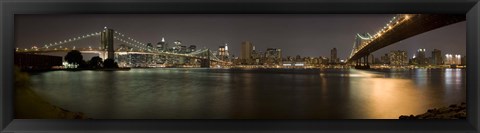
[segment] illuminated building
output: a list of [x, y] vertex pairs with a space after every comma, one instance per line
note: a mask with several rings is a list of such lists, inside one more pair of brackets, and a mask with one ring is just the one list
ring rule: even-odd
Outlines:
[[409, 60], [408, 62], [407, 52], [405, 51], [398, 50], [396, 51], [391, 51], [388, 56], [389, 58], [389, 64], [392, 66], [403, 66], [408, 65]]
[[263, 52], [261, 51], [259, 51], [255, 50], [255, 46], [254, 45], [251, 58], [253, 62], [251, 63], [254, 65], [263, 65], [264, 63], [264, 61], [265, 57]]
[[428, 65], [428, 59], [426, 57], [425, 52], [426, 54], [426, 49], [418, 49], [416, 54], [416, 58], [415, 56], [414, 60], [417, 65], [422, 65], [420, 66], [427, 65]]
[[158, 42], [157, 45], [157, 50], [160, 51], [164, 51], [164, 52], [168, 51], [168, 44], [166, 43], [164, 38], [162, 36], [162, 38], [161, 42]]
[[444, 61], [445, 65], [460, 65], [462, 63], [461, 58], [462, 58], [461, 55], [455, 54], [457, 55], [447, 54], [445, 55], [445, 59]]
[[252, 53], [254, 49], [254, 47], [251, 42], [247, 41], [243, 41], [245, 42], [242, 42], [241, 49], [241, 54], [240, 59], [242, 60], [242, 64], [250, 64], [252, 59]]
[[219, 46], [218, 53], [218, 57], [220, 60], [227, 61], [229, 60], [229, 57], [228, 44], [225, 44], [225, 46]]
[[174, 43], [175, 46], [172, 47], [173, 51], [171, 52], [178, 53], [181, 51], [182, 42], [178, 40], [177, 39]]
[[266, 52], [265, 53], [265, 64], [268, 65], [281, 65], [282, 63], [282, 57], [281, 53], [282, 53], [281, 49], [275, 48], [267, 48]]

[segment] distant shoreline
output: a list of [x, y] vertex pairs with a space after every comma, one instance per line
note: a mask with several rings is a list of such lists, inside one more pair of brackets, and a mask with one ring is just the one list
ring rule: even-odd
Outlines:
[[[321, 72], [335, 71], [342, 70], [348, 70], [354, 68], [240, 68], [236, 67], [230, 68], [202, 68], [180, 67], [174, 67], [176, 68], [168, 67], [137, 67], [131, 68], [98, 68], [97, 69], [91, 68], [77, 68], [55, 69], [49, 69], [27, 70], [22, 70], [23, 72], [32, 73], [38, 73], [54, 71], [70, 71], [74, 72], [79, 71], [128, 71], [132, 69], [170, 69], [189, 70], [193, 70], [201, 72], [225, 73], [267, 73], [290, 74], [317, 74]], [[368, 71], [377, 72], [398, 71], [413, 70], [417, 69], [426, 70], [438, 70], [449, 69], [447, 68], [417, 68], [413, 69], [407, 68], [372, 68], [370, 69], [356, 69], [354, 70]], [[457, 68], [463, 70], [465, 68]]]

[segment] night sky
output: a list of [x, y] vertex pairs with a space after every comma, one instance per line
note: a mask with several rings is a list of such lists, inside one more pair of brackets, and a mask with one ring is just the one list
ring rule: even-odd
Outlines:
[[[241, 41], [250, 40], [257, 50], [263, 51], [267, 48], [281, 48], [283, 52], [283, 57], [300, 55], [305, 56], [330, 56], [330, 50], [336, 46], [339, 58], [344, 59], [348, 57], [351, 52], [356, 33], [367, 32], [373, 34], [383, 27], [395, 14], [338, 14], [334, 15], [324, 14], [297, 15], [291, 14], [247, 14], [243, 15], [235, 14], [202, 15], [186, 14], [113, 14], [86, 14], [84, 15], [15, 15], [15, 28], [16, 46], [20, 48], [29, 48], [34, 45], [41, 46], [46, 43], [51, 43], [89, 33], [98, 32], [106, 26], [145, 43], [149, 42], [156, 44], [163, 36], [172, 47], [174, 40], [180, 40], [185, 45], [197, 45], [197, 48], [203, 48], [218, 49], [218, 46], [228, 43], [230, 52], [236, 56], [240, 55]], [[466, 22], [460, 22], [409, 38], [375, 52], [373, 56], [378, 57], [392, 50], [407, 50], [410, 59], [418, 48], [427, 48], [427, 56], [431, 56], [431, 51], [435, 48], [442, 50], [442, 54], [466, 54]], [[78, 41], [69, 45], [79, 47], [99, 47], [101, 38], [97, 37], [86, 40]], [[115, 41], [116, 46], [120, 43]]]

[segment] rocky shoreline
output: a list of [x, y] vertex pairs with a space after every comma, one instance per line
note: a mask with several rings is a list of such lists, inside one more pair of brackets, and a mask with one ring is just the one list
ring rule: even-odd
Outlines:
[[401, 119], [466, 119], [467, 114], [466, 111], [466, 103], [462, 102], [461, 104], [453, 104], [447, 107], [436, 108], [427, 110], [427, 112], [422, 114], [416, 115], [402, 115], [398, 118]]

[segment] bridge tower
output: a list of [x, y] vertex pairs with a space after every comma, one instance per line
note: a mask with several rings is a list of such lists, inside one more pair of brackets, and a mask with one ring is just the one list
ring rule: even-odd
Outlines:
[[206, 53], [207, 57], [207, 59], [201, 59], [201, 67], [204, 68], [209, 68], [210, 66], [210, 50], [208, 49]]
[[104, 60], [109, 58], [114, 59], [114, 31], [113, 29], [109, 29], [106, 27], [105, 27], [101, 34], [101, 45], [103, 52], [102, 50], [101, 58], [104, 59]]

